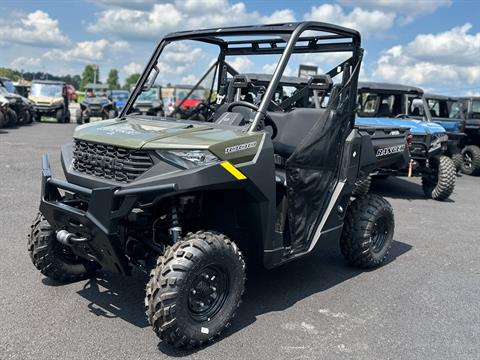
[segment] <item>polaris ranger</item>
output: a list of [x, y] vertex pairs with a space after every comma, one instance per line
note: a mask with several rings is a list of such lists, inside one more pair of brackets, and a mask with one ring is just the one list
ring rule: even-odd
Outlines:
[[70, 122], [69, 102], [66, 84], [60, 81], [37, 80], [33, 80], [30, 92], [28, 99], [33, 102], [33, 106], [35, 111], [35, 120], [40, 122], [42, 120], [42, 116], [47, 116], [54, 117], [58, 123], [66, 123]]
[[465, 146], [466, 139], [465, 128], [465, 121], [462, 109], [462, 105], [459, 98], [435, 94], [425, 94], [425, 96], [432, 119], [432, 121], [441, 125], [446, 130], [448, 137], [446, 155], [452, 158], [456, 169], [458, 171], [462, 170], [463, 160], [462, 151]]
[[[351, 265], [372, 269], [385, 261], [393, 240], [394, 220], [392, 208], [386, 200], [375, 194], [353, 198], [352, 190], [359, 174], [373, 171], [378, 161], [369, 133], [354, 128], [357, 82], [363, 52], [358, 31], [318, 22], [304, 22], [178, 32], [168, 35], [159, 43], [118, 119], [108, 120], [76, 127], [72, 143], [62, 146], [61, 159], [66, 180], [53, 177], [47, 156], [43, 156], [40, 211], [33, 223], [28, 242], [28, 250], [34, 265], [46, 276], [58, 281], [72, 281], [93, 276], [98, 268], [130, 275], [133, 265], [150, 273], [145, 300], [148, 321], [161, 339], [178, 347], [194, 347], [213, 340], [228, 326], [238, 309], [245, 287], [245, 254], [250, 258], [258, 258], [266, 268], [272, 268], [303, 257], [328, 239], [338, 241], [343, 255]], [[218, 94], [213, 123], [129, 114], [140, 94], [154, 85], [164, 53], [172, 46], [187, 40], [206, 48], [208, 44], [217, 51], [211, 88]], [[292, 54], [346, 52], [352, 55], [328, 74], [336, 80], [334, 95], [325, 109], [293, 107], [288, 111], [279, 111], [272, 103], [272, 98]], [[278, 56], [276, 70], [258, 103], [227, 99], [230, 81], [228, 58], [240, 56], [263, 59], [268, 53]], [[384, 151], [395, 156], [400, 152]]]
[[134, 105], [134, 112], [139, 113], [145, 115], [160, 116], [164, 116], [163, 102], [162, 97], [162, 88], [159, 86], [152, 86], [149, 91], [145, 91], [140, 94], [136, 101]]
[[469, 175], [480, 175], [480, 97], [463, 97], [465, 98], [460, 98], [462, 103], [462, 111], [466, 120], [465, 126], [466, 140], [465, 147], [462, 151], [462, 172]]
[[78, 124], [89, 123], [91, 118], [101, 118], [102, 120], [114, 118], [117, 116], [117, 111], [116, 106], [111, 97], [111, 92], [108, 85], [88, 83], [85, 88], [85, 96], [83, 100], [80, 104], [81, 114], [77, 121]]
[[356, 124], [374, 126], [402, 126], [409, 127], [411, 135], [409, 147], [411, 158], [408, 167], [389, 166], [380, 169], [374, 175], [384, 177], [391, 175], [404, 176], [422, 176], [422, 186], [425, 196], [437, 200], [447, 200], [455, 188], [456, 170], [452, 159], [445, 155], [448, 148], [448, 135], [442, 126], [432, 121], [428, 105], [423, 94], [423, 90], [417, 87], [394, 84], [367, 82], [359, 83], [358, 94], [358, 106]]

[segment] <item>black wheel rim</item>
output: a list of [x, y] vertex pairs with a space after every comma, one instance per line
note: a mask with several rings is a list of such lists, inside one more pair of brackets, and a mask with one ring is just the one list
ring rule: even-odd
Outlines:
[[200, 271], [191, 284], [188, 296], [188, 307], [191, 314], [194, 319], [200, 322], [208, 321], [218, 313], [224, 304], [228, 294], [228, 289], [229, 279], [227, 274], [221, 267], [214, 265], [209, 265]]
[[389, 228], [387, 218], [381, 217], [374, 223], [371, 235], [371, 248], [374, 253], [378, 253], [382, 250], [384, 246], [387, 241], [389, 234]]
[[471, 168], [472, 166], [472, 157], [470, 153], [469, 152], [465, 152], [463, 156], [464, 164], [465, 167], [467, 168]]

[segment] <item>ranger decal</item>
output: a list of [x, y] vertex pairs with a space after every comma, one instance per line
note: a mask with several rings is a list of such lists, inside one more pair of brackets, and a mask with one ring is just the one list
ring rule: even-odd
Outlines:
[[380, 157], [389, 155], [402, 152], [405, 150], [405, 144], [401, 144], [403, 145], [398, 145], [390, 147], [382, 148], [377, 150], [376, 155], [377, 158]]

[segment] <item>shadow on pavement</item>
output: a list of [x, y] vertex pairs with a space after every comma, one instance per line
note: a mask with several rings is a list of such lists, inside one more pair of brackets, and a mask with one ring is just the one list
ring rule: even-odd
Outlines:
[[[227, 337], [255, 322], [257, 317], [267, 313], [285, 310], [313, 294], [324, 291], [358, 275], [364, 271], [348, 266], [345, 262], [337, 248], [337, 243], [320, 248], [319, 252], [272, 270], [266, 270], [259, 266], [252, 266], [248, 269], [246, 291], [243, 302], [236, 317], [231, 326], [221, 337]], [[92, 314], [108, 318], [120, 318], [136, 326], [143, 328], [149, 326], [144, 311], [144, 288], [148, 279], [145, 274], [135, 271], [132, 277], [126, 277], [114, 274], [101, 274], [102, 278], [90, 279], [78, 293], [90, 302], [88, 306]], [[411, 249], [410, 245], [395, 240], [386, 265]], [[170, 356], [183, 357], [199, 350], [195, 349], [188, 351], [178, 350], [161, 341], [158, 345], [159, 350]]]

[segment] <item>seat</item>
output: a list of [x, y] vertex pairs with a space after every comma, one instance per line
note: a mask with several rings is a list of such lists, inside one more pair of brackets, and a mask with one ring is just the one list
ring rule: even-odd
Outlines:
[[327, 117], [330, 112], [325, 109], [307, 108], [298, 108], [288, 112], [268, 112], [268, 114], [275, 123], [278, 130], [277, 136], [272, 140], [274, 147], [274, 152], [282, 157], [286, 159], [290, 157], [302, 140], [303, 140], [313, 127], [317, 121], [321, 120], [326, 121]]
[[385, 103], [382, 103], [379, 108], [378, 112], [378, 116], [381, 117], [389, 117], [391, 114], [389, 105]]

